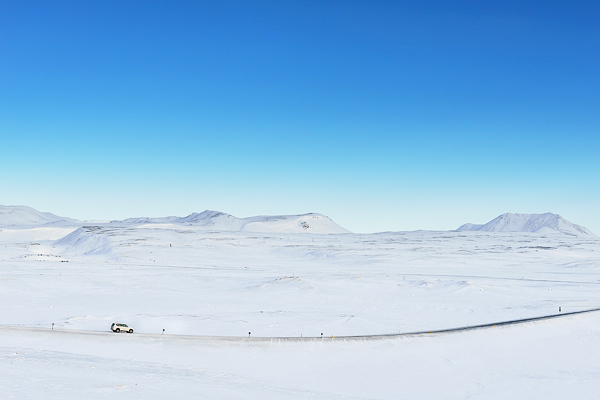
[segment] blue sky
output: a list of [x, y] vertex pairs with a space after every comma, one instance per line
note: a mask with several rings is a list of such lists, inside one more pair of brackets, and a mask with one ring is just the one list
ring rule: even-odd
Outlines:
[[77, 219], [113, 219], [140, 216], [184, 215], [210, 208], [242, 217], [263, 214], [323, 213], [354, 232], [371, 232], [388, 230], [453, 229], [466, 222], [484, 223], [504, 212], [540, 213], [551, 211], [600, 234], [600, 7], [596, 2], [521, 1], [411, 2], [272, 1], [256, 2], [218, 1], [163, 2], [137, 1], [42, 2], [2, 1], [0, 11], [0, 205], [21, 204]]

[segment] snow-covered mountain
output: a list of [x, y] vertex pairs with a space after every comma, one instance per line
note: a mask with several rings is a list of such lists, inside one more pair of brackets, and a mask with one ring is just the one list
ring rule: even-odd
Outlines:
[[255, 232], [275, 232], [288, 233], [303, 232], [323, 234], [336, 233], [351, 233], [337, 224], [329, 218], [320, 214], [314, 213], [308, 213], [310, 214], [281, 216], [258, 216], [241, 219], [244, 225], [241, 230]]
[[113, 220], [109, 223], [114, 223], [137, 224], [162, 224], [173, 223], [177, 223], [182, 219], [179, 217], [171, 216], [169, 217], [156, 217], [158, 218], [150, 217], [138, 217], [128, 218], [124, 220]]
[[47, 225], [78, 224], [79, 221], [69, 218], [58, 216], [48, 212], [40, 212], [30, 207], [24, 206], [4, 206], [0, 205], [0, 226], [5, 227], [19, 226], [26, 227]]
[[204, 228], [217, 231], [239, 231], [273, 233], [304, 233], [302, 232], [321, 234], [344, 233], [351, 233], [327, 217], [316, 213], [297, 215], [269, 216], [257, 216], [245, 218], [240, 218], [218, 211], [207, 210], [201, 213], [193, 213], [185, 217], [138, 218], [132, 218], [121, 221], [112, 221], [116, 223], [138, 224], [150, 226], [161, 224], [182, 224], [191, 225], [198, 228]]
[[[217, 211], [207, 210], [201, 213], [193, 213], [184, 217], [173, 216], [154, 218], [148, 217], [130, 218], [123, 220], [116, 220], [108, 222], [94, 222], [94, 225], [104, 225], [119, 224], [136, 225], [142, 227], [158, 227], [162, 225], [185, 225], [200, 229], [219, 231], [239, 231], [273, 233], [314, 233], [319, 234], [350, 233], [329, 218], [320, 214], [313, 213], [298, 215], [268, 216], [257, 216], [245, 218], [238, 218], [229, 214]], [[86, 221], [82, 222], [74, 219], [58, 216], [48, 212], [40, 212], [30, 207], [24, 206], [0, 206], [0, 227], [28, 228], [46, 226], [81, 226], [90, 223]]]
[[597, 236], [584, 227], [579, 225], [574, 224], [566, 220], [559, 215], [551, 213], [537, 214], [519, 214], [507, 213], [499, 216], [486, 224], [481, 225], [468, 223], [461, 226], [456, 230], [463, 231], [511, 232], [559, 233], [571, 235], [597, 238]]

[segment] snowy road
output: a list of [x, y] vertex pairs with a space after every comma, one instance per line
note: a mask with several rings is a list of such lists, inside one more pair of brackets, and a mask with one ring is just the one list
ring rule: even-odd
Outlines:
[[[222, 341], [231, 342], [292, 342], [319, 341], [323, 340], [330, 341], [369, 340], [376, 340], [425, 335], [435, 335], [491, 328], [530, 323], [559, 318], [563, 318], [581, 314], [589, 314], [599, 312], [600, 308], [594, 308], [585, 310], [548, 315], [538, 317], [496, 322], [469, 326], [464, 326], [452, 328], [388, 334], [333, 336], [299, 337], [263, 337], [219, 336], [187, 335], [180, 335], [136, 333], [135, 337], [141, 340], [145, 339], [160, 340], [186, 340], [206, 342], [218, 342]], [[105, 332], [101, 331], [74, 330], [56, 329], [36, 327], [24, 327], [0, 325], [0, 331], [47, 332], [57, 335], [73, 336], [74, 335], [103, 336], [107, 335], [116, 336], [114, 332], [110, 331]], [[133, 336], [126, 333], [122, 333], [117, 336]]]
[[229, 338], [225, 340], [174, 335], [118, 334], [99, 332], [52, 331], [48, 329], [0, 327], [0, 386], [9, 398], [62, 399], [69, 397], [92, 399], [158, 399], [175, 397], [183, 399], [209, 398], [214, 399], [389, 399], [406, 398], [433, 399], [477, 399], [518, 398], [556, 400], [568, 398], [593, 399], [600, 389], [600, 372], [595, 355], [600, 351], [600, 313], [590, 312], [520, 323], [505, 328], [469, 329], [458, 334], [397, 335], [386, 340], [318, 340], [294, 341]]

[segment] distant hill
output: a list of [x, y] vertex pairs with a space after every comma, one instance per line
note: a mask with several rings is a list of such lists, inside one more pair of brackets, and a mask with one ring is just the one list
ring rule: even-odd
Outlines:
[[239, 231], [273, 233], [314, 233], [318, 234], [349, 233], [351, 232], [343, 228], [327, 217], [316, 213], [297, 215], [265, 216], [257, 216], [245, 218], [240, 218], [218, 211], [207, 210], [201, 213], [193, 213], [185, 217], [135, 218], [131, 218], [121, 221], [111, 221], [114, 223], [139, 224], [185, 224], [217, 231]]
[[[313, 213], [298, 215], [264, 216], [259, 216], [244, 218], [238, 218], [222, 212], [207, 210], [201, 213], [193, 213], [184, 217], [178, 217], [174, 216], [154, 218], [148, 217], [130, 218], [123, 220], [115, 220], [108, 222], [93, 222], [99, 225], [124, 224], [150, 227], [168, 224], [187, 225], [202, 229], [220, 231], [239, 231], [273, 233], [312, 233], [319, 234], [350, 233], [329, 218], [320, 214]], [[30, 207], [24, 206], [0, 206], [0, 227], [19, 227], [60, 226], [80, 226], [89, 222], [58, 216], [48, 212], [40, 212]]]
[[18, 227], [16, 226], [26, 227], [48, 225], [68, 225], [77, 224], [80, 222], [71, 218], [61, 217], [48, 212], [40, 212], [30, 207], [24, 206], [4, 206], [0, 205], [0, 226], [5, 227]]
[[468, 223], [463, 225], [458, 228], [459, 231], [475, 231], [498, 232], [524, 232], [547, 233], [562, 233], [575, 236], [590, 237], [597, 238], [597, 236], [584, 227], [570, 222], [561, 217], [560, 215], [551, 213], [537, 214], [519, 214], [507, 213], [499, 216], [486, 224], [480, 225]]

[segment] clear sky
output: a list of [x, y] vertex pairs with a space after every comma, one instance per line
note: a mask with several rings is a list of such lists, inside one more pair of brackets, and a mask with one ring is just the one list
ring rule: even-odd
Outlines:
[[600, 4], [596, 1], [245, 1], [0, 1], [0, 205], [24, 205], [78, 219], [116, 219], [140, 216], [182, 215], [212, 209], [240, 216], [320, 212], [354, 232], [428, 229], [451, 230], [466, 222], [484, 223], [505, 212], [535, 213], [554, 212], [600, 235]]

